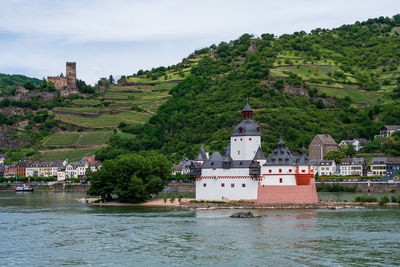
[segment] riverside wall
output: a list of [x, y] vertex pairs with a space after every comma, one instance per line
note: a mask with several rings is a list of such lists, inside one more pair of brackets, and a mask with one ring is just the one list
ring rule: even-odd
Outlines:
[[[346, 187], [356, 187], [356, 191], [360, 191], [364, 193], [388, 193], [394, 190], [395, 191], [400, 191], [400, 182], [389, 183], [387, 182], [369, 182], [371, 183], [365, 182], [339, 182], [340, 185]], [[316, 182], [316, 185], [331, 184], [338, 183], [336, 182]]]

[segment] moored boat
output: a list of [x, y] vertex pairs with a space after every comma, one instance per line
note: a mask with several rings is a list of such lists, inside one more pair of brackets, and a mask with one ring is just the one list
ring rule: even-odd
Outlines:
[[16, 187], [15, 191], [18, 192], [33, 192], [34, 190], [34, 188], [27, 186], [25, 184], [22, 186]]

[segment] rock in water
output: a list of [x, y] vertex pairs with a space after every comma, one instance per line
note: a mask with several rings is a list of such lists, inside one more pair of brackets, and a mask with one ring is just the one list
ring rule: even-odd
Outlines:
[[255, 215], [251, 212], [250, 211], [248, 212], [239, 212], [235, 213], [230, 216], [232, 218], [256, 218], [263, 217], [263, 215]]

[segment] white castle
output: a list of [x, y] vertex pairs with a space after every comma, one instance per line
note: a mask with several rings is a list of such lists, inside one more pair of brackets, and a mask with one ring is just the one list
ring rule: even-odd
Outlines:
[[252, 119], [253, 111], [247, 103], [243, 110], [243, 120], [235, 128], [234, 132], [231, 136], [230, 144], [224, 149], [223, 156], [218, 152], [213, 152], [209, 157], [202, 145], [195, 160], [191, 166], [191, 174], [196, 175], [196, 200], [219, 200], [252, 201], [260, 203], [314, 203], [318, 201], [315, 187], [314, 170], [303, 147], [300, 156], [295, 156], [280, 138], [275, 150], [266, 158], [261, 149], [261, 129]]

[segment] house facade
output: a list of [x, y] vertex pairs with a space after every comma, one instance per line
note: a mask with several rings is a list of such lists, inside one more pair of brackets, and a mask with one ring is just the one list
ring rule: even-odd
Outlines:
[[312, 163], [314, 167], [314, 173], [319, 175], [321, 176], [325, 176], [336, 175], [336, 170], [337, 166], [334, 160], [322, 160], [318, 161], [313, 161]]
[[392, 177], [396, 177], [400, 178], [400, 158], [396, 157], [398, 158], [388, 158], [386, 168], [386, 173], [387, 175]]
[[386, 174], [386, 166], [388, 159], [387, 157], [375, 157], [371, 159], [370, 165], [371, 175], [376, 176], [381, 176]]
[[261, 129], [252, 119], [253, 111], [247, 103], [242, 112], [244, 120], [236, 126], [230, 139], [230, 143], [224, 150], [222, 155], [218, 152], [214, 152], [208, 157], [202, 145], [196, 158], [191, 165], [191, 172], [196, 178], [196, 200], [234, 200], [253, 201], [259, 203], [314, 203], [318, 202], [315, 185], [314, 172], [304, 148], [299, 156], [294, 156], [281, 138], [277, 144], [275, 150], [266, 158], [261, 149]]
[[366, 162], [364, 158], [345, 158], [341, 160], [340, 169], [340, 175], [343, 176], [354, 176], [352, 175], [359, 176], [365, 176], [366, 174]]
[[325, 155], [330, 151], [335, 150], [339, 150], [339, 146], [334, 140], [331, 135], [327, 134], [317, 134], [313, 139], [309, 145], [309, 150], [310, 160], [323, 160]]

